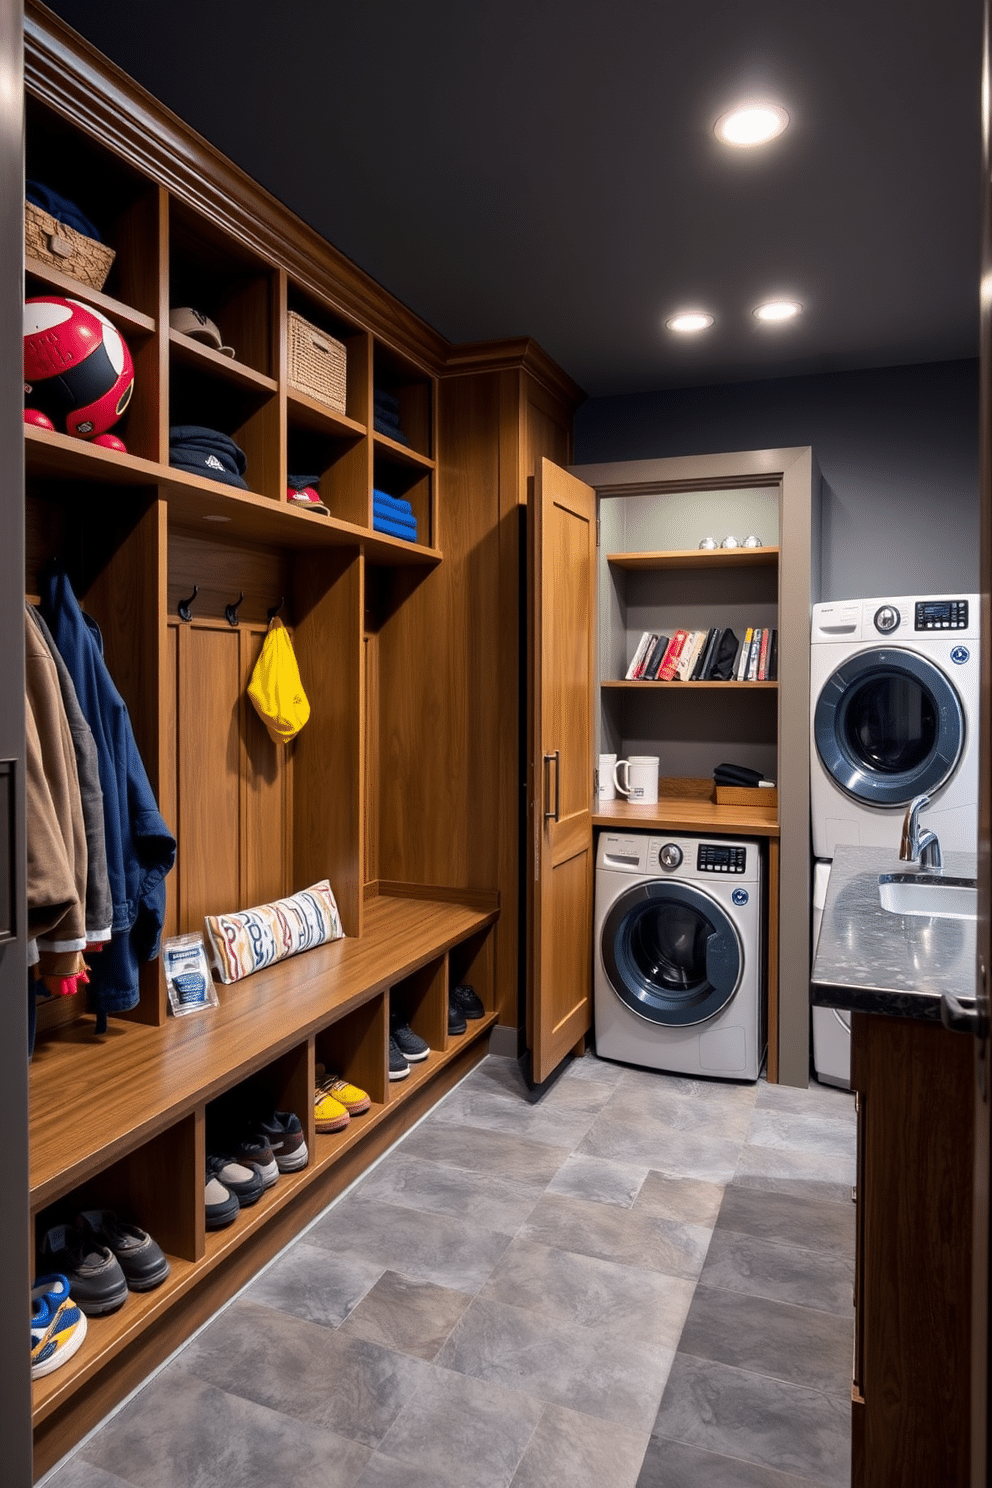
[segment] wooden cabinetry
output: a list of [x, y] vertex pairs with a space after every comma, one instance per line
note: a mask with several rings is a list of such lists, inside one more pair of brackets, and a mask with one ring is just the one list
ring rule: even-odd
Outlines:
[[[36, 597], [55, 558], [103, 634], [107, 665], [128, 706], [141, 755], [179, 851], [169, 882], [166, 933], [200, 929], [204, 915], [259, 904], [329, 876], [348, 937], [222, 989], [217, 1011], [171, 1020], [159, 963], [144, 967], [139, 1006], [97, 1038], [91, 1018], [70, 997], [42, 1009], [30, 1077], [30, 1212], [38, 1231], [55, 1215], [103, 1203], [131, 1214], [155, 1235], [172, 1262], [168, 1281], [91, 1324], [78, 1356], [34, 1385], [35, 1470], [40, 1473], [478, 1060], [496, 1023], [518, 1019], [520, 515], [527, 471], [543, 451], [567, 460], [576, 389], [531, 343], [456, 352], [45, 11], [29, 3], [25, 22], [28, 171], [81, 202], [118, 255], [103, 290], [90, 290], [38, 260], [26, 263], [27, 294], [70, 294], [104, 313], [126, 340], [137, 367], [133, 399], [119, 427], [126, 455], [37, 428], [26, 428], [26, 593]], [[203, 1177], [208, 1131], [221, 1106], [262, 1102], [300, 1114], [312, 1157], [224, 1231], [205, 1231]], [[244, 696], [274, 610], [290, 629], [312, 714], [291, 746], [274, 744]], [[286, 333], [294, 313], [346, 347], [345, 409], [330, 408], [291, 381]], [[169, 465], [169, 428], [200, 424], [230, 435], [247, 455], [246, 491]], [[372, 1108], [334, 1136], [314, 1132], [311, 1100], [318, 1061], [368, 1089]], [[387, 1081], [388, 1013], [399, 1008], [433, 1050], [402, 1084]], [[419, 530], [414, 543], [375, 530], [373, 491], [409, 499]], [[169, 327], [169, 310], [192, 304], [217, 323], [233, 359]], [[447, 1034], [447, 988], [469, 980], [488, 1011], [458, 1038]], [[289, 507], [285, 487], [289, 473], [316, 474], [330, 517]], [[403, 438], [375, 425], [375, 390], [395, 399]]]
[[852, 1449], [852, 1483], [859, 1488], [967, 1488], [969, 1477], [972, 1207], [973, 1041], [926, 1021], [853, 1012], [851, 1079], [858, 1098], [857, 1223]]

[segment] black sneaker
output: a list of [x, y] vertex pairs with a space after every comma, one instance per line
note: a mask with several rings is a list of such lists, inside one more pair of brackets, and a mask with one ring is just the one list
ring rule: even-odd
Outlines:
[[395, 1024], [392, 1031], [392, 1036], [405, 1060], [409, 1063], [416, 1063], [427, 1059], [430, 1053], [430, 1046], [406, 1024]]
[[468, 984], [459, 984], [450, 989], [450, 1001], [456, 1004], [464, 1016], [468, 1019], [481, 1019], [485, 1014], [484, 1005], [472, 986]]
[[279, 1174], [279, 1168], [274, 1154], [270, 1145], [260, 1132], [249, 1131], [232, 1143], [228, 1150], [233, 1161], [241, 1165], [254, 1169], [262, 1180], [264, 1190], [276, 1184]]
[[107, 1245], [93, 1238], [89, 1232], [71, 1224], [59, 1224], [48, 1230], [41, 1243], [39, 1271], [60, 1273], [68, 1279], [72, 1296], [78, 1307], [89, 1316], [100, 1316], [117, 1310], [127, 1298], [128, 1286], [119, 1262]]
[[390, 1081], [397, 1081], [408, 1077], [410, 1073], [410, 1067], [399, 1046], [394, 1036], [389, 1037], [388, 1054], [389, 1063], [388, 1068], [388, 1077]]
[[448, 1034], [463, 1034], [467, 1028], [466, 1018], [464, 1013], [453, 993], [449, 991], [448, 1010]]
[[273, 1153], [279, 1172], [285, 1173], [298, 1171], [307, 1166], [309, 1155], [300, 1119], [294, 1113], [275, 1111], [259, 1120], [255, 1129], [259, 1138], [267, 1142]]
[[208, 1160], [205, 1185], [205, 1227], [209, 1230], [224, 1228], [236, 1220], [240, 1211], [240, 1205], [237, 1198], [221, 1181], [215, 1172], [211, 1171]]
[[218, 1178], [223, 1186], [237, 1199], [240, 1207], [244, 1207], [254, 1204], [260, 1198], [264, 1187], [262, 1179], [256, 1170], [237, 1161], [228, 1156], [214, 1154], [207, 1157], [206, 1167], [208, 1180], [212, 1177]]
[[148, 1233], [137, 1226], [122, 1222], [113, 1211], [105, 1210], [93, 1210], [80, 1213], [79, 1222], [95, 1240], [110, 1249], [116, 1257], [130, 1290], [139, 1292], [153, 1289], [164, 1281], [169, 1273], [170, 1265], [160, 1247]]

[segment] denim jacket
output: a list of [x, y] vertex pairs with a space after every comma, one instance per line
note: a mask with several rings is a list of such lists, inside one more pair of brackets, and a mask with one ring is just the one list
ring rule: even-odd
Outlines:
[[131, 1009], [139, 1002], [139, 964], [157, 956], [165, 911], [165, 877], [175, 862], [176, 842], [161, 816], [136, 745], [127, 709], [104, 663], [102, 636], [94, 620], [82, 612], [65, 572], [56, 572], [42, 583], [42, 613], [73, 682], [80, 706], [97, 744], [100, 783], [103, 792], [108, 874], [113, 904], [111, 942], [89, 958], [91, 993], [97, 1016], [97, 1032], [105, 1030], [107, 1013]]

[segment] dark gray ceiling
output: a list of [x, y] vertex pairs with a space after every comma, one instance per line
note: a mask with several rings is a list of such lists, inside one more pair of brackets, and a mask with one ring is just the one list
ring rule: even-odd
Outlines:
[[[177, 0], [155, 5], [126, 0], [57, 0], [52, 8], [452, 342], [530, 334], [592, 395], [977, 355], [981, 0], [418, 0], [295, 0], [291, 3]], [[763, 150], [729, 151], [714, 140], [711, 123], [729, 105], [753, 93], [780, 101], [793, 115], [790, 130]], [[717, 323], [701, 337], [680, 340], [662, 328], [665, 316], [689, 305], [709, 308]], [[749, 312], [762, 299], [783, 294], [804, 303], [798, 322], [761, 328]]]

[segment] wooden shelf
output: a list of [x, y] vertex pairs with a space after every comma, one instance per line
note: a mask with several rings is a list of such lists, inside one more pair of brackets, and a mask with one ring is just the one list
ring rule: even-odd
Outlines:
[[751, 548], [630, 552], [608, 553], [607, 560], [611, 566], [631, 571], [644, 570], [738, 567], [742, 568], [775, 566], [779, 560], [779, 546]]
[[213, 374], [231, 383], [273, 394], [279, 389], [276, 381], [235, 358], [225, 356], [212, 347], [169, 328], [169, 344], [174, 360], [195, 367], [207, 369]]
[[[36, 1047], [30, 1071], [31, 1131], [30, 1193], [35, 1210], [65, 1195], [128, 1150], [133, 1150], [293, 1047], [495, 920], [498, 911], [447, 901], [379, 896], [367, 902], [363, 936], [343, 939], [265, 969], [240, 982], [218, 988], [221, 1005], [217, 1009], [151, 1026], [112, 1017], [106, 1036], [95, 1037], [91, 1018], [83, 1019]], [[88, 1110], [94, 1088], [101, 1091], [99, 1121], [68, 1120], [66, 1112]]]
[[420, 468], [426, 471], [435, 470], [436, 462], [431, 458], [377, 431], [373, 431], [373, 442], [377, 453], [381, 453], [393, 462]]
[[396, 538], [339, 519], [307, 512], [253, 493], [132, 455], [118, 453], [59, 433], [25, 425], [27, 475], [55, 480], [69, 478], [106, 486], [155, 488], [169, 503], [170, 519], [180, 526], [205, 533], [210, 523], [225, 525], [228, 535], [284, 549], [359, 546], [375, 561], [387, 565], [432, 567], [442, 559], [440, 551]]
[[754, 690], [777, 689], [778, 681], [692, 681], [660, 680], [637, 681], [622, 679], [608, 679], [600, 682], [601, 689], [618, 690], [672, 689], [677, 690]]
[[287, 389], [287, 411], [291, 423], [320, 433], [358, 438], [368, 434], [365, 425], [335, 410], [290, 385]]
[[633, 805], [624, 800], [593, 802], [593, 824], [597, 827], [609, 827], [621, 830], [665, 830], [711, 834], [746, 835], [777, 838], [779, 834], [778, 810], [773, 807], [750, 807], [721, 805], [702, 799], [681, 796], [661, 798], [656, 805], [646, 806]]
[[155, 319], [103, 293], [83, 284], [34, 258], [26, 257], [24, 267], [25, 276], [37, 278], [59, 295], [75, 298], [101, 311], [122, 330], [141, 333], [153, 333], [156, 328]]

